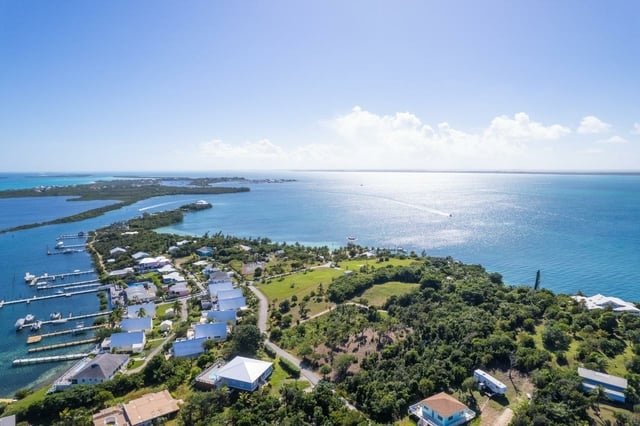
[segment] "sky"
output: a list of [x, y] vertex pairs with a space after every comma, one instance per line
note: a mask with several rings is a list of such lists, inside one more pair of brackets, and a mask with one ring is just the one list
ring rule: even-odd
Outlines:
[[640, 171], [640, 2], [575, 0], [429, 1], [170, 1], [0, 0], [0, 171], [66, 172], [85, 171], [179, 171], [329, 169]]

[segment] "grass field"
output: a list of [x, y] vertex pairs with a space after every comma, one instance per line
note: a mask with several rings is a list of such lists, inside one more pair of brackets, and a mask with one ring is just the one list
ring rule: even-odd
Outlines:
[[419, 284], [414, 284], [398, 282], [389, 282], [387, 283], [373, 286], [365, 291], [361, 296], [354, 298], [355, 302], [359, 299], [366, 299], [370, 306], [381, 307], [391, 295], [399, 296], [408, 293], [417, 288], [419, 288]]
[[344, 270], [359, 271], [362, 266], [372, 267], [376, 269], [381, 267], [385, 267], [389, 265], [394, 266], [407, 266], [419, 260], [417, 259], [409, 258], [401, 259], [395, 258], [391, 258], [387, 261], [382, 262], [378, 262], [378, 259], [374, 258], [369, 259], [365, 258], [352, 259], [354, 260], [343, 261], [339, 263], [339, 267]]

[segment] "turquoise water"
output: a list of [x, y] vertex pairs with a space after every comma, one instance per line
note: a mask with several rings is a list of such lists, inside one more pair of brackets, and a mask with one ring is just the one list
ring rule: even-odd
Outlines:
[[[557, 292], [594, 294], [599, 292], [634, 301], [640, 300], [636, 286], [640, 279], [640, 176], [430, 173], [290, 172], [257, 174], [235, 172], [226, 174], [260, 178], [297, 178], [296, 182], [269, 184], [250, 184], [251, 192], [213, 196], [177, 196], [152, 198], [83, 222], [43, 227], [0, 235], [0, 299], [28, 298], [37, 292], [24, 284], [24, 273], [59, 273], [92, 268], [87, 253], [47, 257], [46, 248], [55, 245], [57, 235], [87, 231], [148, 212], [170, 209], [201, 198], [213, 203], [213, 209], [188, 214], [183, 223], [161, 231], [195, 235], [218, 232], [251, 237], [265, 236], [273, 240], [334, 247], [345, 245], [347, 236], [356, 236], [360, 245], [405, 249], [440, 256], [449, 255], [465, 262], [483, 264], [488, 270], [501, 272], [509, 284], [532, 284], [538, 269], [542, 271], [542, 286]], [[17, 389], [50, 380], [71, 364], [45, 364], [16, 368], [10, 367], [13, 358], [26, 357], [28, 330], [17, 334], [12, 327], [17, 318], [32, 313], [44, 320], [54, 311], [78, 314], [97, 311], [99, 302], [94, 293], [27, 305], [7, 306], [0, 309], [0, 354], [0, 396], [11, 396]], [[0, 228], [62, 217], [105, 202], [66, 202], [61, 199], [0, 199]], [[30, 182], [47, 185], [47, 179], [11, 175], [0, 179], [0, 188], [28, 187]], [[98, 176], [52, 177], [59, 185], [61, 178], [68, 184], [94, 181]], [[64, 352], [80, 352], [82, 348], [71, 348]]]

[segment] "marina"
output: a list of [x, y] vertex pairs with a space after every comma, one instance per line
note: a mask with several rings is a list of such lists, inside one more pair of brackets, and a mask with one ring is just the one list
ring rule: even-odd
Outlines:
[[38, 284], [36, 288], [37, 290], [41, 290], [54, 289], [62, 288], [66, 290], [77, 288], [86, 287], [93, 285], [100, 285], [100, 281], [96, 279], [97, 280], [89, 280], [76, 282], [72, 283], [58, 284]]
[[87, 237], [88, 235], [89, 234], [83, 231], [81, 231], [76, 234], [64, 234], [60, 235], [55, 239], [59, 241], [61, 240], [72, 239], [82, 239]]
[[[63, 335], [68, 334], [78, 334], [78, 329], [74, 328], [74, 329], [63, 330], [61, 331], [36, 335], [29, 336], [27, 339], [27, 344], [34, 344], [39, 342], [43, 339], [47, 337], [51, 337]], [[83, 331], [93, 330], [105, 327], [105, 325], [97, 325], [95, 326], [91, 326], [83, 327]]]
[[38, 276], [34, 275], [29, 272], [25, 272], [25, 282], [31, 285], [37, 285], [39, 281], [54, 281], [58, 279], [62, 280], [68, 277], [72, 277], [89, 274], [95, 273], [95, 271], [91, 269], [92, 270], [76, 270], [72, 272], [63, 273], [57, 274], [51, 274], [45, 273]]

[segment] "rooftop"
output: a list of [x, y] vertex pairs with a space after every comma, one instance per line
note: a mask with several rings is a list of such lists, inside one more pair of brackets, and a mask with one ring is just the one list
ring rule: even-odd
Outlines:
[[179, 411], [178, 401], [173, 398], [166, 389], [159, 392], [147, 394], [140, 398], [131, 401], [123, 406], [126, 415], [132, 425], [138, 425], [169, 414]]

